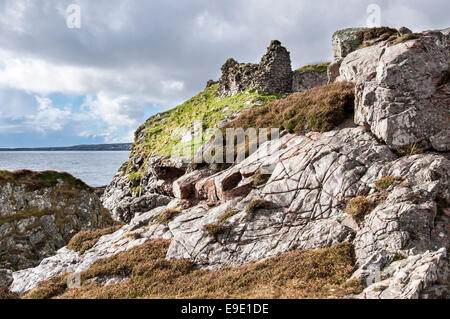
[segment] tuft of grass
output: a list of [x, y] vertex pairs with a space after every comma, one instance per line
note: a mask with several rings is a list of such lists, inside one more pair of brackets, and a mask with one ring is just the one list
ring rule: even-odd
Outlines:
[[331, 62], [324, 62], [326, 63], [322, 63], [311, 65], [307, 65], [297, 69], [297, 72], [310, 71], [321, 73], [326, 73]]
[[94, 246], [102, 236], [107, 235], [113, 233], [121, 228], [123, 226], [116, 226], [93, 231], [82, 231], [75, 235], [69, 242], [67, 246], [68, 249], [74, 251], [78, 252], [81, 254], [83, 254]]
[[235, 209], [227, 209], [218, 219], [218, 223], [222, 224], [228, 220], [230, 218], [235, 215], [239, 213], [239, 210]]
[[325, 132], [331, 130], [353, 115], [354, 107], [354, 84], [347, 82], [340, 82], [314, 88], [305, 92], [295, 93], [291, 94], [285, 98], [270, 103], [264, 106], [248, 110], [242, 113], [238, 118], [231, 122], [223, 128], [224, 133], [226, 128], [242, 128], [245, 130], [249, 128], [277, 128], [284, 129], [291, 133], [305, 133], [311, 131]]
[[204, 231], [210, 236], [217, 240], [218, 236], [221, 234], [222, 234], [228, 230], [228, 227], [224, 226], [223, 224], [215, 223], [213, 224], [208, 224], [203, 227]]
[[407, 258], [406, 256], [398, 252], [396, 252], [393, 257], [393, 262], [399, 261], [403, 260]]
[[385, 176], [379, 179], [380, 180], [375, 181], [375, 185], [378, 189], [382, 190], [386, 190], [392, 185], [395, 183], [403, 182], [404, 178], [397, 176]]
[[175, 207], [177, 208], [166, 209], [168, 210], [163, 211], [160, 215], [156, 217], [155, 221], [156, 221], [162, 224], [167, 225], [175, 216], [179, 215], [182, 211], [183, 210], [179, 207]]
[[253, 176], [252, 174], [252, 182], [255, 187], [263, 185], [267, 183], [271, 176], [271, 174], [264, 174], [260, 171], [262, 170], [257, 170]]
[[245, 211], [247, 215], [253, 215], [256, 211], [260, 209], [264, 209], [272, 207], [272, 203], [268, 201], [260, 199], [261, 200], [255, 200], [249, 203], [247, 206]]
[[384, 41], [391, 37], [393, 35], [397, 35], [398, 31], [395, 29], [387, 27], [376, 27], [374, 28], [364, 29], [358, 32], [357, 36], [362, 43], [367, 43], [367, 42], [376, 40], [380, 41]]
[[373, 204], [370, 199], [364, 196], [358, 196], [348, 202], [345, 208], [345, 212], [353, 217], [358, 221], [362, 221], [366, 215], [367, 215], [371, 212], [373, 208]]
[[[217, 270], [204, 270], [195, 268], [188, 260], [165, 260], [170, 241], [159, 239], [95, 262], [89, 270], [81, 273], [82, 285], [80, 289], [67, 289], [66, 284], [67, 275], [58, 276], [42, 283], [23, 297], [28, 299], [39, 298], [65, 298], [70, 299], [79, 298], [100, 299], [139, 298], [237, 298], [268, 299], [315, 298], [344, 298], [348, 295], [361, 292], [363, 287], [359, 282], [349, 281], [355, 264], [352, 244], [344, 243], [332, 247], [314, 250], [294, 251], [275, 257], [237, 267], [227, 267]], [[128, 281], [105, 286], [89, 280], [95, 278], [106, 278], [111, 276], [130, 277]]]
[[398, 148], [396, 151], [399, 156], [409, 156], [413, 155], [422, 154], [424, 153], [424, 149], [423, 149], [416, 144], [418, 143], [414, 143], [414, 144], [409, 145]]

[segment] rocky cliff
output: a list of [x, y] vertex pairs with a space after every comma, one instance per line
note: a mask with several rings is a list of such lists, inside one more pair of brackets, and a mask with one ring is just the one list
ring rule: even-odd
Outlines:
[[[101, 200], [114, 217], [128, 223], [113, 233], [100, 237], [94, 245], [81, 253], [64, 247], [36, 267], [16, 272], [4, 275], [6, 284], [14, 292], [31, 298], [44, 297], [199, 297], [256, 296], [261, 297], [450, 298], [450, 272], [448, 251], [450, 247], [450, 224], [449, 97], [449, 39], [447, 31], [432, 31], [415, 34], [406, 29], [376, 28], [372, 29], [349, 29], [337, 32], [333, 37], [334, 61], [328, 67], [328, 78], [306, 83], [306, 91], [288, 94], [294, 73], [288, 74], [288, 52], [274, 41], [260, 65], [242, 65], [233, 60], [226, 61], [219, 84], [211, 83], [202, 93], [173, 110], [153, 117], [137, 130], [130, 160], [122, 166]], [[202, 112], [203, 129], [280, 127], [280, 137], [266, 140], [245, 158], [231, 163], [196, 162], [182, 157], [168, 157], [175, 147], [188, 148], [192, 155], [205, 155], [224, 147], [209, 136], [199, 138], [193, 124], [181, 130], [179, 143], [163, 139], [168, 130], [183, 122], [184, 116], [192, 121]], [[269, 65], [273, 90], [255, 84], [264, 63]], [[82, 288], [68, 290], [65, 284], [68, 274], [81, 272]], [[214, 280], [217, 294], [196, 295]], [[259, 275], [274, 279], [262, 285]], [[162, 282], [171, 280], [173, 289], [164, 288]]]
[[73, 236], [81, 230], [101, 228], [112, 224], [112, 220], [108, 212], [90, 187], [68, 174], [49, 171], [43, 172], [19, 171], [14, 172], [0, 171], [0, 268], [15, 269], [13, 270], [28, 268], [38, 265], [41, 260], [55, 254], [56, 250], [66, 245]]

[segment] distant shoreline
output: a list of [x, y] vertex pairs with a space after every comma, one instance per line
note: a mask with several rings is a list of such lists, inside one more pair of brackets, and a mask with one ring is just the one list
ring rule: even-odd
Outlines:
[[28, 148], [0, 148], [0, 152], [31, 151], [130, 151], [131, 143], [121, 143], [117, 144], [109, 144], [87, 145], [80, 145], [65, 147], [50, 147]]

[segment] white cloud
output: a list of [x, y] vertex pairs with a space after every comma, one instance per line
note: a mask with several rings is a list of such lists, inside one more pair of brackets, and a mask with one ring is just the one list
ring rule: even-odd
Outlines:
[[112, 96], [104, 92], [100, 92], [96, 97], [88, 97], [82, 106], [84, 111], [95, 119], [103, 121], [112, 127], [136, 127], [139, 125], [139, 121], [143, 115], [143, 110], [144, 106], [127, 96]]
[[73, 115], [69, 107], [64, 108], [66, 109], [61, 109], [54, 107], [51, 99], [42, 97], [36, 96], [36, 100], [38, 103], [38, 112], [34, 115], [30, 115], [26, 116], [26, 123], [40, 132], [53, 131], [61, 131]]

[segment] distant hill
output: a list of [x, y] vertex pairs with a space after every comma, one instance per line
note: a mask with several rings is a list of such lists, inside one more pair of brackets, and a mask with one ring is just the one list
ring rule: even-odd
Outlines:
[[120, 143], [116, 144], [108, 144], [86, 145], [80, 145], [65, 147], [51, 147], [29, 148], [0, 148], [0, 151], [127, 151], [130, 149], [131, 143]]

